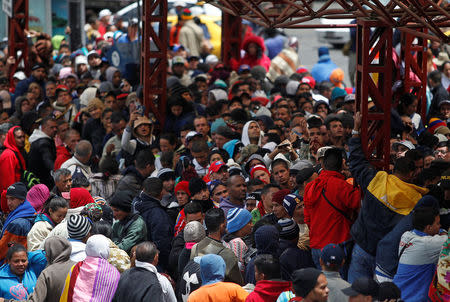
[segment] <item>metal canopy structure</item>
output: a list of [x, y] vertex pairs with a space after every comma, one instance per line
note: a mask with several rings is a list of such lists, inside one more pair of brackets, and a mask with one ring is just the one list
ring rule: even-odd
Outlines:
[[339, 19], [351, 19], [366, 18], [382, 22], [387, 26], [411, 33], [417, 28], [428, 28], [430, 34], [421, 33], [423, 37], [432, 40], [440, 40], [446, 43], [450, 42], [450, 38], [442, 32], [441, 27], [450, 26], [450, 4], [445, 0], [328, 0], [324, 2], [311, 0], [275, 0], [271, 1], [261, 0], [209, 0], [205, 1], [216, 6], [226, 13], [241, 17], [261, 26], [275, 28], [308, 28], [331, 27], [352, 27], [357, 25], [344, 25], [304, 24], [304, 22], [316, 20], [320, 18]]

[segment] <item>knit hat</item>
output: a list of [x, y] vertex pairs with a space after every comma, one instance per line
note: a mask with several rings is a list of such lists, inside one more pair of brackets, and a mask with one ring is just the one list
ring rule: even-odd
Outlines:
[[69, 238], [72, 239], [81, 240], [87, 236], [91, 229], [91, 224], [88, 218], [85, 217], [77, 214], [75, 214], [70, 216], [67, 222], [67, 227]]
[[247, 160], [251, 155], [256, 153], [258, 151], [259, 147], [258, 145], [250, 144], [246, 146], [241, 150], [241, 152], [239, 158], [237, 159], [237, 163], [242, 164], [244, 160]]
[[71, 189], [70, 190], [70, 202], [69, 204], [70, 208], [77, 208], [83, 206], [84, 206], [89, 203], [93, 203], [94, 201], [92, 197], [89, 192], [86, 189], [82, 188], [73, 188]]
[[130, 191], [116, 191], [116, 193], [111, 197], [110, 202], [110, 206], [115, 207], [125, 212], [130, 213], [132, 209], [133, 193]]
[[98, 98], [94, 98], [90, 100], [87, 106], [87, 108], [88, 112], [92, 110], [99, 109], [103, 111], [104, 107], [104, 105], [102, 101]]
[[343, 84], [344, 76], [344, 71], [340, 68], [335, 68], [331, 73], [329, 78], [332, 83], [336, 86], [339, 87], [343, 87], [342, 82]]
[[268, 254], [277, 255], [279, 247], [279, 232], [275, 225], [263, 225], [256, 230], [254, 234], [255, 243], [256, 249], [257, 247], [258, 254]]
[[283, 205], [283, 201], [285, 196], [291, 193], [291, 191], [287, 189], [283, 189], [283, 190], [278, 191], [273, 194], [272, 201], [281, 205]]
[[286, 211], [289, 215], [291, 217], [293, 217], [294, 212], [297, 205], [303, 201], [302, 197], [296, 194], [289, 194], [284, 197], [283, 202], [282, 204]]
[[184, 239], [186, 243], [189, 242], [199, 242], [206, 237], [206, 234], [205, 229], [201, 223], [197, 221], [192, 221], [188, 223], [187, 223], [184, 229], [183, 234]]
[[192, 178], [189, 182], [189, 191], [191, 194], [191, 196], [193, 196], [202, 191], [207, 189], [207, 186], [205, 182], [200, 178]]
[[165, 181], [171, 179], [175, 179], [175, 171], [169, 168], [163, 168], [158, 171], [157, 176], [159, 178], [163, 181]]
[[176, 195], [178, 191], [183, 191], [189, 195], [190, 196], [189, 186], [189, 182], [187, 181], [181, 181], [176, 185], [174, 191]]
[[26, 198], [37, 212], [40, 212], [43, 208], [44, 202], [49, 198], [50, 194], [49, 190], [47, 186], [43, 184], [38, 184], [34, 186], [28, 191]]
[[347, 94], [345, 90], [341, 88], [337, 87], [332, 90], [331, 100], [334, 101], [338, 98], [342, 97], [346, 98], [345, 97]]
[[429, 120], [428, 127], [428, 131], [432, 134], [434, 134], [437, 129], [442, 126], [447, 126], [446, 122], [443, 121], [437, 118], [432, 118]]
[[211, 124], [211, 132], [212, 134], [217, 133], [218, 128], [222, 126], [226, 126], [226, 125], [225, 121], [221, 118], [217, 119]]
[[292, 96], [296, 94], [298, 87], [300, 83], [298, 81], [294, 81], [292, 80], [288, 82], [286, 86], [286, 94], [288, 95], [292, 95]]
[[225, 184], [224, 184], [219, 180], [213, 180], [208, 183], [208, 189], [211, 195], [212, 193], [213, 195], [214, 190], [220, 185], [224, 185], [225, 186]]
[[292, 278], [293, 283], [293, 287], [296, 295], [304, 298], [314, 289], [317, 283], [318, 278], [322, 273], [321, 271], [315, 268], [305, 268], [298, 270], [294, 271]]
[[361, 294], [367, 296], [371, 296], [376, 299], [378, 296], [379, 286], [377, 282], [372, 278], [363, 277], [354, 281], [350, 287], [341, 290], [347, 296], [353, 297]]
[[88, 217], [93, 221], [93, 222], [98, 221], [103, 217], [103, 212], [102, 208], [99, 204], [95, 203], [90, 203], [86, 205], [85, 204], [83, 211], [81, 212], [86, 212]]
[[299, 236], [299, 232], [300, 230], [297, 224], [293, 219], [288, 218], [285, 218], [278, 220], [278, 225], [281, 227], [280, 236], [281, 239], [292, 240]]
[[340, 267], [341, 264], [345, 257], [344, 251], [343, 251], [341, 247], [335, 244], [327, 244], [322, 250], [320, 258], [321, 258], [324, 263], [328, 266], [333, 266]]
[[319, 47], [318, 52], [318, 54], [319, 58], [324, 55], [329, 55], [329, 48], [325, 46], [321, 46], [323, 47]]
[[435, 134], [440, 134], [445, 136], [446, 135], [450, 134], [450, 130], [449, 128], [445, 126], [440, 126], [442, 127], [438, 127], [435, 131]]
[[378, 297], [378, 301], [389, 301], [393, 299], [398, 302], [401, 297], [401, 291], [394, 282], [383, 282], [379, 284]]
[[18, 182], [13, 184], [8, 187], [6, 192], [6, 196], [9, 196], [20, 199], [21, 200], [25, 200], [27, 195], [27, 190], [26, 185], [20, 182]]
[[250, 175], [252, 180], [254, 177], [254, 173], [259, 170], [261, 170], [265, 172], [270, 176], [271, 175], [267, 168], [263, 165], [255, 165], [250, 171]]
[[227, 219], [227, 229], [229, 233], [233, 233], [240, 230], [252, 220], [252, 217], [249, 211], [245, 209], [235, 208], [228, 210]]
[[182, 10], [181, 19], [184, 20], [191, 20], [193, 17], [191, 12], [190, 9], [186, 8]]

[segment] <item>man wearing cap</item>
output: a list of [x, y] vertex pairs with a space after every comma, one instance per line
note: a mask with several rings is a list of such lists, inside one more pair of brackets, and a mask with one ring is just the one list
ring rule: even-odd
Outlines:
[[59, 111], [59, 115], [68, 122], [72, 123], [78, 113], [78, 111], [72, 103], [72, 97], [70, 93], [70, 89], [65, 85], [58, 85], [56, 88], [56, 101], [52, 105], [55, 110]]
[[320, 258], [320, 263], [323, 273], [326, 277], [328, 282], [328, 287], [330, 291], [328, 299], [329, 302], [335, 302], [346, 301], [348, 298], [343, 294], [341, 290], [349, 287], [351, 285], [340, 277], [339, 272], [344, 263], [345, 256], [344, 252], [340, 246], [331, 243], [325, 246], [322, 250]]
[[392, 144], [392, 148], [395, 152], [396, 159], [401, 158], [399, 157], [404, 157], [406, 152], [410, 150], [414, 150], [415, 148], [415, 146], [408, 140], [402, 140], [404, 141], [395, 142]]
[[114, 218], [116, 221], [112, 227], [112, 239], [117, 246], [128, 253], [130, 253], [132, 247], [147, 239], [147, 228], [145, 222], [140, 215], [132, 212], [132, 204], [133, 196], [131, 191], [117, 191], [110, 200], [109, 203], [113, 211]]
[[366, 301], [368, 302], [377, 301], [379, 289], [378, 283], [371, 278], [364, 277], [354, 281], [351, 286], [344, 289], [342, 289], [342, 293], [349, 297], [347, 301], [354, 302], [360, 302]]
[[67, 222], [67, 230], [70, 242], [72, 247], [72, 251], [70, 256], [70, 260], [77, 262], [85, 260], [86, 256], [86, 252], [85, 251], [86, 247], [86, 243], [91, 234], [90, 231], [91, 231], [92, 223], [87, 217], [76, 214], [72, 214], [69, 218]]
[[186, 71], [186, 65], [185, 67], [186, 62], [184, 58], [180, 56], [175, 56], [172, 60], [172, 73], [175, 77], [179, 79], [180, 83], [183, 87], [187, 87], [188, 86], [192, 83], [192, 79], [191, 79]]
[[109, 9], [104, 9], [99, 12], [99, 19], [100, 23], [98, 26], [98, 32], [100, 33], [101, 37], [103, 37], [107, 30], [108, 25], [109, 26], [112, 13], [111, 12]]
[[46, 68], [43, 64], [36, 64], [32, 66], [31, 71], [31, 76], [26, 79], [23, 80], [18, 83], [15, 89], [14, 98], [24, 95], [28, 90], [29, 85], [34, 82], [38, 83], [41, 87], [44, 94], [45, 96], [45, 81], [44, 81], [47, 73]]
[[343, 109], [352, 114], [354, 113], [355, 109], [355, 95], [353, 94], [349, 94], [344, 97], [344, 101], [342, 106], [342, 110]]
[[[293, 284], [293, 293], [295, 294], [295, 298], [294, 298], [289, 301], [319, 302], [327, 302], [329, 292], [327, 279], [324, 274], [320, 271], [314, 268], [304, 268], [294, 272], [292, 280]], [[301, 297], [302, 299], [297, 299]]]
[[0, 237], [0, 264], [4, 261], [9, 247], [8, 243], [13, 242], [21, 244], [27, 248], [27, 235], [33, 225], [35, 217], [35, 210], [27, 200], [26, 202], [27, 190], [25, 184], [18, 182], [9, 186], [6, 191], [6, 197], [8, 209], [10, 211], [4, 223]]
[[40, 129], [35, 129], [29, 139], [31, 145], [27, 164], [28, 169], [35, 174], [37, 178], [39, 178], [41, 183], [45, 184], [49, 188], [53, 188], [54, 184], [54, 181], [51, 175], [51, 171], [53, 171], [54, 165], [56, 158], [56, 148], [54, 138], [57, 132], [57, 122], [51, 117], [47, 117], [42, 120]]
[[375, 259], [378, 242], [393, 229], [400, 219], [411, 212], [417, 203], [429, 190], [412, 184], [416, 168], [414, 161], [406, 157], [398, 158], [394, 164], [394, 171], [391, 176], [386, 172], [377, 170], [370, 165], [363, 151], [359, 134], [361, 123], [361, 113], [357, 112], [355, 116], [355, 124], [352, 132], [353, 136], [349, 141], [350, 154], [349, 159], [349, 167], [352, 175], [361, 188], [364, 197], [359, 215], [352, 227], [351, 234], [356, 243], [353, 249], [348, 279], [351, 282], [361, 277], [373, 277], [375, 269]]
[[211, 181], [218, 180], [222, 182], [222, 183], [226, 183], [228, 181], [229, 175], [228, 171], [228, 167], [224, 162], [220, 161], [215, 161], [210, 165], [208, 173], [209, 178]]
[[361, 192], [356, 188], [346, 182], [345, 177], [341, 172], [343, 163], [342, 150], [335, 148], [326, 150], [323, 163], [323, 169], [318, 178], [306, 185], [304, 195], [304, 201], [305, 207], [304, 212], [305, 222], [309, 226], [310, 234], [310, 244], [314, 262], [317, 268], [320, 268], [319, 257], [320, 259], [320, 250], [329, 243], [341, 243], [350, 240], [350, 229], [353, 222], [353, 218], [360, 207], [361, 199]]
[[183, 26], [180, 31], [179, 38], [179, 43], [189, 49], [189, 54], [192, 56], [196, 56], [200, 57], [202, 49], [202, 44], [204, 40], [204, 36], [202, 28], [196, 24], [193, 18], [191, 11], [187, 8], [182, 10], [181, 19], [185, 21]]

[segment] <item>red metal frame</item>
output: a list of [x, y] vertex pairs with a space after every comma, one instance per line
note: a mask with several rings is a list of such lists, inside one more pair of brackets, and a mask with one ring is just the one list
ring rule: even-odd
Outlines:
[[[165, 120], [165, 115], [167, 104], [166, 78], [167, 76], [167, 49], [168, 45], [167, 24], [167, 17], [168, 7], [167, 0], [143, 0], [142, 27], [141, 66], [141, 82], [143, 85], [143, 101], [147, 110], [152, 112], [162, 126]], [[158, 33], [153, 29], [152, 24], [158, 25]]]
[[[28, 43], [26, 31], [28, 31], [29, 9], [28, 0], [15, 0], [13, 3], [13, 14], [12, 18], [8, 18], [8, 48], [9, 56], [13, 56], [15, 59], [15, 65], [10, 66], [9, 73], [9, 77], [11, 86], [14, 84], [13, 76], [17, 69], [20, 63], [23, 63], [25, 68], [25, 73], [29, 76], [30, 68], [28, 58]], [[22, 54], [18, 55], [19, 50]]]
[[[417, 29], [417, 34], [411, 33], [402, 33], [402, 60], [405, 65], [405, 76], [403, 81], [404, 87], [404, 92], [409, 93], [413, 93], [417, 96], [419, 103], [418, 108], [424, 122], [426, 119], [426, 113], [427, 101], [426, 96], [427, 74], [427, 39], [417, 35], [421, 33], [428, 33], [426, 27], [421, 29]], [[419, 81], [412, 75], [414, 74], [418, 77]]]
[[242, 39], [242, 20], [240, 17], [236, 16], [223, 12], [222, 15], [222, 30], [221, 53], [222, 61], [227, 65], [232, 57], [239, 60], [240, 56], [240, 51]]
[[[392, 27], [380, 21], [365, 19], [366, 18], [357, 20], [357, 49], [356, 100], [362, 114], [361, 135], [362, 147], [367, 157], [372, 164], [378, 168], [388, 170], [389, 166], [390, 142], [390, 124], [392, 91], [391, 93], [392, 81]], [[377, 108], [376, 112], [368, 110], [369, 102], [369, 96]], [[376, 81], [373, 76], [378, 77]]]

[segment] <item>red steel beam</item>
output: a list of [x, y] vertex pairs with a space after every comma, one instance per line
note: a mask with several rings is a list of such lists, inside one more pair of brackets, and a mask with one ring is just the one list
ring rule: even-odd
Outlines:
[[[362, 114], [361, 137], [363, 149], [367, 157], [372, 164], [380, 169], [389, 170], [390, 141], [390, 114], [392, 94], [391, 90], [392, 84], [392, 28], [381, 21], [365, 19], [358, 19], [357, 24], [357, 49], [356, 100]], [[376, 106], [378, 112], [369, 112], [368, 108], [369, 102], [369, 96]], [[376, 75], [378, 77], [376, 81], [371, 77]], [[376, 28], [375, 32], [371, 33], [371, 28]], [[378, 57], [377, 63], [375, 57]]]
[[[10, 67], [9, 71], [9, 75], [10, 85], [13, 86], [14, 85], [13, 76], [17, 69], [20, 63], [24, 64], [26, 74], [29, 75], [30, 71], [28, 56], [29, 49], [28, 48], [28, 41], [27, 37], [26, 32], [28, 32], [29, 10], [29, 5], [28, 0], [17, 0], [13, 2], [13, 7], [12, 18], [8, 18], [8, 48], [9, 56], [13, 56], [15, 59], [15, 64]], [[20, 51], [20, 55], [17, 53]]]
[[[143, 85], [143, 101], [146, 108], [147, 112], [151, 111], [162, 126], [164, 125], [167, 102], [166, 80], [167, 74], [167, 49], [168, 45], [167, 36], [167, 17], [168, 7], [167, 0], [147, 0], [143, 1], [142, 24], [141, 62], [140, 70], [141, 82]], [[153, 29], [152, 24], [159, 26], [157, 32]]]
[[227, 66], [229, 63], [231, 58], [235, 58], [239, 62], [240, 56], [240, 51], [242, 40], [242, 22], [241, 18], [227, 13], [222, 13], [222, 29], [221, 54], [222, 60]]

